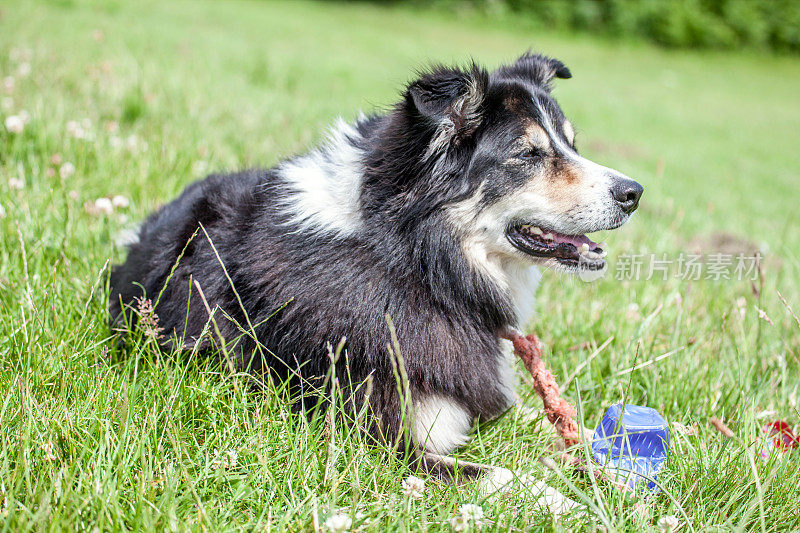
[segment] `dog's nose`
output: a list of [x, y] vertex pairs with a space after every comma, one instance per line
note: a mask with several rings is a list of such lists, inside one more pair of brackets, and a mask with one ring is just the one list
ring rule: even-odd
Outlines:
[[638, 206], [639, 200], [643, 192], [643, 188], [640, 184], [633, 180], [625, 178], [618, 178], [611, 187], [610, 191], [614, 200], [626, 214], [632, 213]]

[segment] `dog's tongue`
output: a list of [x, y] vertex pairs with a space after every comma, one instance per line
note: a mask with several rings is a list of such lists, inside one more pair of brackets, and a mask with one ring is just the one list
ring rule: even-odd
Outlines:
[[553, 232], [553, 240], [558, 243], [566, 243], [571, 244], [578, 248], [583, 244], [588, 244], [590, 249], [594, 249], [598, 245], [589, 239], [584, 235], [566, 235]]

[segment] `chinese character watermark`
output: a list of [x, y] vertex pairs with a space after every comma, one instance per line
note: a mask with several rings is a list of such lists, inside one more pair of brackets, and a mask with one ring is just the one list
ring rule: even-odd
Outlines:
[[666, 281], [670, 276], [687, 281], [695, 281], [703, 279], [714, 281], [733, 280], [745, 280], [756, 281], [759, 276], [759, 264], [761, 260], [761, 254], [749, 255], [743, 253], [735, 254], [716, 253], [703, 255], [697, 254], [681, 253], [674, 257], [669, 257], [665, 254], [622, 253], [618, 256], [615, 269], [615, 278], [620, 281], [629, 280], [657, 280]]

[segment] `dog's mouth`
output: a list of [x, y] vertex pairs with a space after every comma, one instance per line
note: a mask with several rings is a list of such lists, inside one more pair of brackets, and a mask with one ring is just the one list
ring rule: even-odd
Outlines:
[[576, 269], [585, 270], [600, 270], [604, 268], [606, 263], [604, 258], [608, 253], [603, 249], [606, 247], [605, 243], [595, 243], [583, 235], [567, 235], [534, 225], [520, 223], [509, 226], [506, 232], [507, 239], [515, 248], [528, 255], [541, 258], [551, 258], [566, 266]]

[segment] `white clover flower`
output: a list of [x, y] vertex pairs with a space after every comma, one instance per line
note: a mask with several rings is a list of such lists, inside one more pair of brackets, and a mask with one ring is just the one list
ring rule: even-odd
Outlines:
[[227, 469], [231, 469], [236, 467], [238, 463], [238, 453], [235, 451], [228, 451], [227, 454]]
[[339, 533], [349, 531], [352, 526], [352, 521], [351, 517], [345, 514], [341, 514], [337, 513], [330, 516], [324, 521], [324, 526], [328, 531]]
[[15, 189], [19, 190], [24, 188], [25, 184], [24, 180], [23, 180], [19, 178], [10, 178], [8, 181], [8, 185], [11, 189]]
[[17, 74], [21, 77], [27, 77], [31, 72], [31, 67], [30, 63], [26, 62], [22, 62], [18, 67], [17, 70]]
[[102, 197], [96, 199], [93, 205], [95, 213], [99, 214], [103, 214], [110, 215], [113, 211], [113, 205], [110, 199], [106, 197]]
[[74, 175], [76, 169], [74, 165], [69, 162], [65, 162], [60, 166], [59, 170], [59, 174], [62, 179], [66, 179]]
[[229, 470], [236, 467], [238, 463], [238, 454], [234, 451], [229, 451], [221, 452], [218, 450], [214, 450], [214, 456], [211, 462], [212, 469], [220, 469]]
[[66, 130], [68, 134], [74, 138], [79, 139], [85, 139], [87, 136], [87, 132], [84, 128], [79, 122], [74, 120], [71, 120], [66, 122]]
[[109, 143], [111, 147], [117, 149], [122, 147], [124, 143], [122, 139], [118, 136], [114, 135], [109, 139]]
[[479, 506], [474, 504], [464, 504], [459, 507], [457, 515], [450, 519], [450, 526], [455, 531], [465, 531], [472, 527], [480, 528], [482, 525], [482, 519], [484, 515], [483, 509]]
[[113, 207], [118, 208], [127, 208], [129, 205], [129, 200], [124, 196], [120, 195], [116, 195], [111, 199]]
[[25, 124], [24, 119], [17, 115], [12, 115], [7, 117], [4, 122], [5, 128], [11, 133], [17, 134], [21, 133], [24, 129]]
[[459, 513], [464, 516], [471, 520], [477, 521], [482, 519], [484, 515], [483, 509], [479, 506], [474, 504], [462, 504], [459, 509]]
[[423, 479], [411, 475], [402, 481], [402, 488], [404, 496], [406, 496], [415, 499], [421, 499], [425, 489], [425, 483]]
[[139, 139], [135, 134], [131, 134], [126, 138], [125, 142], [127, 149], [131, 152], [142, 151], [146, 150], [148, 146], [146, 142]]
[[456, 532], [460, 532], [467, 531], [469, 527], [469, 522], [466, 518], [461, 515], [457, 515], [448, 520], [452, 530]]
[[668, 515], [658, 519], [657, 526], [660, 532], [661, 533], [669, 533], [673, 531], [678, 527], [679, 523], [678, 519], [672, 515]]

